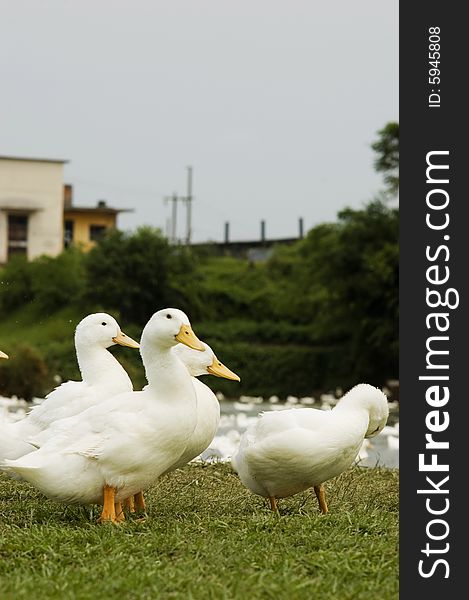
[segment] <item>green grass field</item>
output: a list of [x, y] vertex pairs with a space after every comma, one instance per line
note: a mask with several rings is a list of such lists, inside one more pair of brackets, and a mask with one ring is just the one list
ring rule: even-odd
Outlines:
[[146, 493], [148, 517], [140, 521], [131, 517], [122, 525], [95, 525], [100, 507], [67, 506], [50, 502], [28, 485], [0, 474], [0, 598], [4, 600], [31, 599], [39, 600], [130, 599], [251, 599], [394, 600], [398, 597], [398, 470], [354, 468], [326, 484], [330, 514], [320, 515], [314, 493], [306, 492], [280, 502], [279, 517], [270, 511], [265, 500], [248, 493], [228, 464], [198, 465], [192, 464], [163, 478]]

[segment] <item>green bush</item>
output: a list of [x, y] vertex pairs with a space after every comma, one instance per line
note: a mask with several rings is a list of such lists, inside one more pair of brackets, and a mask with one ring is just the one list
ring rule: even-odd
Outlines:
[[0, 394], [8, 397], [14, 395], [29, 401], [36, 397], [42, 397], [52, 388], [52, 381], [46, 364], [38, 350], [31, 346], [25, 344], [17, 346], [14, 350], [9, 351], [10, 359], [1, 362], [0, 367]]
[[340, 385], [348, 385], [340, 377], [336, 377], [334, 370], [336, 359], [336, 348], [323, 348], [288, 345], [257, 345], [240, 342], [220, 342], [216, 340], [206, 339], [205, 341], [211, 346], [219, 360], [240, 376], [242, 382], [238, 383], [220, 378], [204, 377], [203, 381], [215, 391], [219, 391], [228, 397], [236, 397], [242, 394], [267, 397], [274, 395], [285, 398], [289, 395], [303, 396], [316, 395], [325, 389], [334, 389]]
[[[86, 255], [72, 248], [54, 258], [42, 257], [30, 263], [16, 259], [2, 269], [0, 280], [0, 316], [4, 338], [16, 343], [20, 329], [25, 340], [40, 348], [50, 372], [66, 380], [79, 378], [73, 343], [72, 320], [54, 318], [64, 309], [79, 320], [88, 313], [102, 310], [113, 315], [129, 335], [139, 340], [143, 326], [154, 311], [169, 306], [181, 308], [188, 314], [198, 336], [212, 345], [219, 358], [242, 377], [241, 385], [216, 379], [219, 391], [260, 395], [303, 395], [319, 389], [350, 386], [362, 381], [382, 386], [388, 378], [397, 378], [398, 332], [398, 213], [381, 202], [373, 202], [359, 210], [347, 209], [339, 213], [337, 222], [320, 224], [309, 231], [305, 238], [287, 247], [278, 246], [268, 263], [257, 263], [169, 244], [159, 230], [144, 227], [131, 234], [113, 230]], [[145, 383], [139, 354], [114, 350], [128, 368], [137, 390]]]
[[68, 305], [80, 305], [85, 288], [84, 256], [81, 251], [75, 248], [70, 248], [55, 257], [42, 256], [30, 262], [23, 257], [14, 257], [2, 270], [0, 274], [0, 309], [6, 314], [29, 302], [35, 302], [38, 311], [53, 312]]
[[110, 232], [89, 253], [86, 260], [88, 297], [93, 304], [100, 306], [102, 310], [110, 311], [128, 322], [133, 322], [143, 326], [155, 311], [170, 306], [178, 307], [194, 315], [200, 305], [198, 301], [195, 260], [192, 254], [185, 247], [171, 246], [159, 230], [148, 227], [142, 227], [132, 234], [115, 230]]
[[0, 313], [5, 315], [9, 313], [33, 299], [34, 295], [32, 287], [32, 274], [34, 270], [34, 265], [30, 263], [22, 256], [18, 256], [12, 258], [0, 271]]
[[199, 266], [199, 286], [203, 304], [203, 309], [200, 320], [217, 320], [238, 319], [255, 320], [259, 319], [266, 320], [272, 317], [271, 301], [275, 291], [275, 285], [271, 284], [264, 264], [254, 264], [247, 261], [229, 257], [219, 257], [206, 260]]
[[84, 255], [78, 248], [70, 247], [55, 258], [44, 256], [40, 257], [33, 262], [31, 282], [34, 297], [41, 310], [52, 312], [70, 304], [80, 305], [85, 289]]
[[261, 320], [235, 319], [225, 319], [227, 320], [208, 321], [204, 321], [196, 323], [197, 331], [197, 335], [203, 339], [207, 338], [223, 342], [231, 341], [235, 342], [246, 341], [256, 344], [287, 344], [308, 345], [317, 343], [314, 332], [314, 328], [310, 325], [297, 324], [285, 321]]

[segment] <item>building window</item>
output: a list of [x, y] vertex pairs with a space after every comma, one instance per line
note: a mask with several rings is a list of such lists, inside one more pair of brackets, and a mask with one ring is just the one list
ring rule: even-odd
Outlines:
[[107, 228], [103, 225], [90, 225], [89, 236], [90, 241], [99, 241], [103, 236]]
[[8, 256], [16, 255], [20, 254], [25, 255], [27, 254], [28, 222], [28, 215], [22, 215], [8, 214]]
[[64, 244], [65, 248], [67, 248], [72, 244], [74, 236], [74, 221], [70, 220], [65, 220], [64, 227]]

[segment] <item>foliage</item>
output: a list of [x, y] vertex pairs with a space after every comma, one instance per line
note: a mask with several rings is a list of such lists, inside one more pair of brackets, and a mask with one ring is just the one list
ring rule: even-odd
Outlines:
[[33, 296], [32, 283], [32, 272], [34, 269], [32, 263], [27, 262], [26, 258], [22, 256], [15, 256], [0, 270], [0, 314], [6, 314], [32, 300]]
[[243, 394], [266, 397], [277, 395], [284, 400], [288, 395], [305, 396], [314, 396], [326, 389], [331, 390], [340, 385], [350, 386], [350, 374], [341, 372], [337, 349], [332, 347], [285, 344], [265, 344], [241, 342], [218, 342], [207, 337], [207, 342], [215, 351], [218, 358], [241, 377], [240, 383], [213, 377], [204, 377], [203, 381], [214, 391], [219, 391], [229, 398], [233, 398]]
[[[102, 310], [115, 316], [128, 334], [139, 340], [143, 325], [156, 310], [169, 306], [181, 308], [189, 315], [198, 335], [209, 343], [220, 359], [242, 376], [240, 385], [220, 379], [206, 378], [210, 386], [230, 396], [237, 393], [261, 395], [304, 395], [320, 388], [349, 387], [362, 380], [380, 386], [391, 378], [397, 378], [398, 334], [398, 212], [376, 199], [358, 210], [346, 209], [339, 213], [337, 221], [316, 225], [303, 240], [287, 246], [277, 246], [271, 259], [264, 264], [213, 254], [213, 249], [171, 245], [158, 229], [143, 227], [132, 233], [113, 230], [86, 255], [73, 247], [54, 258], [42, 257], [30, 262], [15, 258], [2, 269], [0, 279], [0, 324], [2, 337], [14, 345], [21, 338], [39, 350], [51, 372], [64, 380], [79, 377], [73, 346], [73, 328], [87, 313]], [[388, 123], [379, 133], [379, 139], [372, 146], [377, 154], [375, 168], [384, 174], [389, 192], [397, 193], [399, 154], [399, 123]], [[113, 349], [129, 371], [137, 390], [146, 383], [139, 354]]]
[[70, 304], [82, 305], [82, 298], [85, 287], [83, 257], [82, 252], [75, 248], [69, 248], [56, 257], [41, 256], [30, 262], [23, 257], [14, 257], [3, 269], [1, 275], [0, 298], [0, 307], [3, 313], [8, 313], [28, 303], [36, 302], [38, 312], [51, 313]]
[[[302, 323], [310, 323], [314, 326], [315, 336], [324, 345], [331, 344], [336, 345], [341, 356], [342, 371], [356, 381], [364, 380], [382, 386], [386, 377], [397, 375], [398, 263], [398, 212], [377, 201], [360, 210], [346, 209], [340, 213], [338, 222], [319, 225], [310, 231], [306, 238], [287, 253], [287, 270], [282, 265], [284, 253], [273, 258], [270, 267], [275, 278], [283, 270], [288, 273], [278, 305], [279, 315], [289, 309], [290, 319]], [[292, 259], [295, 251], [297, 260]]]
[[224, 322], [228, 319], [263, 320], [268, 319], [272, 314], [271, 306], [272, 292], [267, 272], [264, 264], [248, 262], [231, 257], [218, 257], [208, 259], [200, 265], [199, 270], [200, 275], [199, 284], [204, 311], [201, 315], [201, 320], [215, 322], [220, 320]]
[[0, 395], [9, 396], [15, 395], [28, 401], [32, 400], [35, 397], [43, 397], [46, 392], [51, 385], [49, 371], [39, 352], [34, 348], [28, 345], [24, 344], [16, 347], [10, 354], [10, 359], [0, 362]]
[[197, 322], [197, 332], [204, 339], [210, 339], [217, 342], [231, 343], [233, 341], [245, 341], [254, 344], [289, 344], [310, 345], [319, 342], [315, 337], [314, 328], [311, 324], [299, 324], [284, 320], [259, 320], [249, 319], [229, 319]]
[[[32, 292], [34, 300], [4, 317], [2, 336], [13, 343], [20, 337], [39, 349], [51, 373], [59, 375], [62, 380], [79, 378], [73, 346], [73, 331], [78, 321], [89, 312], [99, 309], [113, 314], [127, 333], [138, 340], [145, 320], [156, 310], [165, 306], [178, 306], [188, 313], [198, 335], [210, 344], [220, 359], [241, 376], [240, 385], [220, 379], [204, 378], [211, 387], [231, 397], [241, 393], [267, 396], [308, 395], [322, 389], [333, 389], [337, 386], [350, 387], [361, 380], [380, 386], [388, 379], [397, 377], [398, 261], [398, 212], [375, 200], [360, 210], [346, 209], [339, 214], [337, 222], [318, 225], [304, 239], [290, 246], [278, 246], [269, 262], [255, 264], [229, 257], [193, 256], [188, 249], [169, 245], [158, 231], [144, 227], [134, 234], [113, 232], [86, 256], [69, 250], [56, 258], [42, 258], [29, 264], [16, 261], [4, 269], [4, 283], [14, 281], [13, 294], [19, 304]], [[136, 390], [146, 384], [139, 352], [113, 350], [129, 371]], [[12, 311], [11, 300], [7, 292], [1, 298]], [[63, 307], [70, 307], [71, 311], [65, 316]]]
[[383, 129], [378, 132], [379, 139], [373, 143], [371, 147], [377, 154], [374, 164], [376, 171], [384, 173], [384, 180], [387, 187], [387, 191], [394, 197], [398, 192], [399, 184], [399, 124], [396, 122], [389, 122]]
[[114, 311], [124, 320], [144, 325], [155, 311], [166, 306], [176, 306], [193, 314], [199, 309], [197, 298], [193, 292], [195, 279], [195, 260], [189, 251], [181, 246], [170, 246], [167, 240], [160, 231], [149, 227], [142, 227], [132, 234], [116, 230], [112, 231], [94, 248], [89, 253], [86, 260], [88, 297], [90, 301], [107, 311]]
[[4, 599], [97, 600], [118, 597], [134, 599], [166, 598], [199, 600], [229, 598], [293, 600], [318, 597], [324, 600], [395, 600], [398, 596], [398, 507], [398, 470], [353, 468], [325, 484], [330, 513], [320, 515], [314, 494], [310, 490], [279, 502], [280, 517], [272, 514], [265, 500], [250, 493], [227, 464], [199, 465], [191, 464], [162, 478], [147, 492], [148, 518], [142, 522], [131, 518], [118, 527], [94, 524], [99, 515], [98, 507], [67, 506], [49, 501], [27, 484], [0, 475], [0, 594]]
[[69, 304], [82, 305], [82, 300], [85, 290], [84, 254], [78, 249], [71, 247], [54, 258], [46, 256], [40, 257], [34, 261], [34, 267], [31, 272], [31, 285], [34, 298], [42, 311], [52, 312]]

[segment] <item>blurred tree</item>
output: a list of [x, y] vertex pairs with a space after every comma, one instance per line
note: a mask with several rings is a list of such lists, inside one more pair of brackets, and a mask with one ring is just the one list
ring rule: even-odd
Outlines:
[[18, 256], [13, 258], [1, 269], [0, 286], [0, 311], [2, 315], [7, 314], [33, 299], [32, 280], [32, 276], [33, 266], [22, 256]]
[[188, 249], [182, 246], [171, 246], [159, 230], [149, 227], [142, 227], [132, 234], [116, 230], [110, 232], [88, 253], [86, 262], [88, 297], [99, 309], [107, 311], [116, 311], [124, 320], [143, 325], [155, 311], [168, 306], [174, 306], [186, 311], [192, 317], [200, 308], [196, 284], [195, 259]]
[[379, 139], [371, 145], [372, 149], [377, 153], [374, 163], [376, 171], [384, 173], [384, 180], [387, 187], [386, 190], [391, 196], [396, 196], [399, 188], [399, 124], [396, 122], [389, 122], [383, 129], [378, 132]]
[[31, 286], [34, 298], [41, 310], [51, 313], [68, 305], [82, 305], [82, 299], [85, 289], [84, 254], [78, 248], [70, 247], [56, 257], [42, 256], [33, 261], [31, 271]]
[[346, 385], [362, 380], [383, 384], [386, 378], [397, 376], [398, 265], [398, 210], [388, 208], [382, 202], [376, 201], [361, 210], [347, 209], [339, 213], [337, 223], [322, 224], [312, 229], [304, 240], [293, 247], [276, 254], [269, 264], [273, 277], [278, 280], [283, 272], [284, 277], [276, 305], [278, 318], [286, 318], [298, 323], [310, 323], [313, 338], [325, 348], [334, 345], [341, 356], [341, 363], [337, 362], [336, 380]]
[[28, 401], [32, 400], [35, 397], [43, 397], [45, 393], [51, 388], [51, 378], [47, 366], [38, 350], [35, 348], [26, 344], [18, 344], [10, 354], [10, 360], [2, 362], [0, 366], [0, 395], [10, 396], [15, 395]]
[[[358, 210], [346, 209], [339, 213], [337, 221], [318, 225], [303, 239], [289, 246], [278, 246], [268, 263], [253, 263], [169, 243], [159, 230], [144, 226], [132, 234], [113, 230], [86, 255], [71, 249], [55, 258], [43, 257], [32, 262], [16, 260], [2, 268], [0, 280], [0, 317], [31, 301], [35, 302], [27, 307], [32, 317], [67, 306], [73, 319], [95, 310], [104, 310], [121, 319], [123, 328], [137, 339], [142, 327], [155, 310], [170, 306], [182, 308], [197, 326], [197, 331], [243, 379], [239, 387], [244, 393], [269, 394], [309, 394], [315, 389], [349, 387], [362, 380], [382, 386], [388, 378], [397, 377], [398, 261], [398, 213], [383, 202], [374, 201]], [[379, 133], [379, 140], [372, 145], [377, 155], [375, 168], [384, 173], [389, 195], [398, 190], [399, 128], [398, 123], [388, 123]], [[59, 336], [41, 348], [50, 371], [68, 378], [75, 377], [76, 367], [71, 328], [60, 326]], [[144, 381], [139, 355], [123, 352], [122, 357], [140, 386]], [[233, 388], [232, 382], [215, 381], [218, 388], [229, 393]]]
[[266, 272], [265, 264], [259, 263], [254, 264], [247, 261], [225, 256], [226, 257], [210, 257], [203, 260], [198, 269], [199, 276], [198, 287], [203, 301], [204, 311], [200, 316], [203, 320], [224, 322], [228, 319], [264, 320], [270, 318], [270, 290], [268, 286], [269, 282]]
[[34, 302], [40, 311], [50, 313], [65, 306], [74, 304], [79, 305], [85, 288], [84, 275], [83, 255], [81, 251], [75, 248], [70, 248], [55, 257], [41, 256], [29, 262], [23, 257], [15, 257], [2, 269], [0, 291], [0, 306], [2, 313], [9, 313], [27, 303]]

